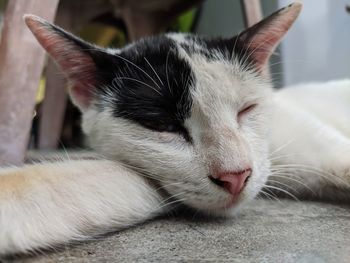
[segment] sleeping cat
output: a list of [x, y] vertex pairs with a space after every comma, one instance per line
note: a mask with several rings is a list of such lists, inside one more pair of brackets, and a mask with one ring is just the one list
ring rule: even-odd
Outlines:
[[93, 148], [105, 157], [94, 160], [68, 161], [31, 165], [20, 168], [5, 168], [0, 171], [0, 254], [22, 253], [63, 244], [127, 227], [165, 213], [180, 203], [208, 214], [226, 215], [234, 212], [260, 193], [272, 197], [277, 192], [297, 198], [314, 198], [350, 201], [350, 133], [349, 114], [350, 81], [344, 81], [284, 89], [274, 93], [264, 70], [272, 52], [301, 11], [301, 4], [296, 3], [278, 11], [261, 22], [230, 39], [209, 39], [189, 34], [170, 34], [144, 39], [120, 49], [104, 49], [85, 42], [60, 28], [32, 15], [25, 16], [26, 23], [40, 43], [57, 63], [70, 81], [70, 96], [82, 113], [82, 126]]

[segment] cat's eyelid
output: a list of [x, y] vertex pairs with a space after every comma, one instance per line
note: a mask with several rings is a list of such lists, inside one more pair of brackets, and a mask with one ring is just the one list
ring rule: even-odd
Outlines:
[[249, 103], [251, 104], [247, 104], [242, 107], [241, 108], [237, 114], [237, 118], [239, 119], [244, 115], [248, 113], [254, 109], [257, 105], [257, 103]]

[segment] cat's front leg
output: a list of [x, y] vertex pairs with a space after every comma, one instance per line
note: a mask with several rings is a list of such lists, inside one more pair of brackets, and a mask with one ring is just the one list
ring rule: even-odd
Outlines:
[[54, 246], [64, 244], [70, 241], [86, 239], [92, 236], [127, 227], [149, 219], [161, 212], [161, 198], [145, 179], [116, 163], [104, 160], [86, 160], [84, 161], [70, 161], [58, 163], [33, 165], [22, 168], [6, 169], [0, 170], [0, 255], [26, 252]]

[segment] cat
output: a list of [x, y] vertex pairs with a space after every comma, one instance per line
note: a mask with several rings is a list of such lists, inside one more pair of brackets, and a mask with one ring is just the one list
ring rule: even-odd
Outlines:
[[346, 80], [323, 84], [316, 84], [284, 89], [274, 92], [265, 70], [270, 56], [281, 39], [296, 19], [302, 7], [301, 3], [293, 3], [232, 38], [206, 38], [190, 34], [172, 33], [146, 38], [120, 49], [104, 49], [85, 42], [60, 28], [32, 15], [25, 15], [26, 24], [43, 47], [57, 63], [70, 82], [69, 92], [72, 100], [82, 113], [82, 127], [91, 145], [103, 158], [35, 164], [17, 168], [4, 168], [0, 170], [0, 255], [25, 253], [49, 248], [128, 227], [166, 213], [180, 204], [210, 215], [230, 215], [260, 194], [270, 196], [275, 192], [297, 198], [350, 201], [350, 126], [348, 122], [350, 105], [346, 99], [350, 94], [350, 81]]

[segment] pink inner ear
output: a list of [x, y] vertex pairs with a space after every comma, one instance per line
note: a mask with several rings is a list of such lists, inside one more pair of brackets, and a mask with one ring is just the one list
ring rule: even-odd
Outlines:
[[56, 31], [50, 24], [35, 16], [26, 16], [25, 20], [28, 26], [39, 42], [56, 62], [64, 73], [68, 78], [71, 84], [70, 88], [71, 90], [71, 95], [75, 103], [82, 109], [87, 108], [91, 103], [93, 92], [96, 82], [95, 74], [96, 70], [95, 64], [90, 56], [81, 50], [79, 46], [75, 45], [73, 41], [65, 37], [62, 32]]
[[301, 10], [302, 6], [300, 3], [294, 3], [285, 8], [278, 11], [267, 18], [263, 20], [254, 26], [246, 30], [240, 37], [242, 42], [244, 42], [249, 54], [250, 54], [255, 62], [256, 66], [259, 71], [263, 70], [267, 63], [269, 58], [278, 44], [289, 29], [299, 14]]
[[280, 39], [280, 37], [272, 33], [271, 34], [267, 33], [262, 33], [254, 38], [249, 44], [248, 49], [248, 53], [251, 52], [253, 58], [256, 66], [260, 72], [267, 64], [269, 58], [278, 44]]
[[52, 53], [49, 52], [53, 58], [59, 65], [64, 74], [68, 77], [70, 84], [71, 95], [75, 103], [77, 103], [80, 108], [85, 109], [89, 106], [92, 100], [93, 96], [94, 89], [96, 84], [96, 68], [94, 63], [92, 59], [81, 51], [77, 50], [78, 49], [70, 44], [61, 43], [63, 41], [56, 41], [52, 39], [49, 39], [47, 44]]
[[70, 86], [70, 94], [72, 98], [74, 103], [78, 105], [81, 110], [87, 109], [91, 104], [93, 96], [93, 93], [90, 88], [88, 88], [83, 84], [74, 84], [74, 81]]

